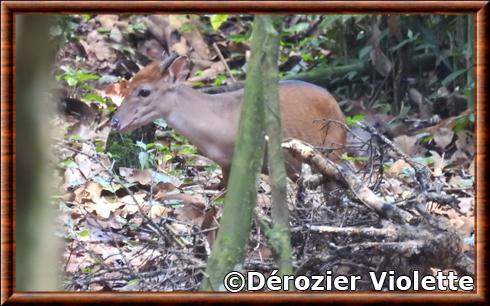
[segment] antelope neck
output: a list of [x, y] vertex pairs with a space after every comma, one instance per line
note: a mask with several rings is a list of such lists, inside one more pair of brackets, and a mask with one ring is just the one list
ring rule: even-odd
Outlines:
[[225, 162], [222, 156], [216, 156], [215, 151], [226, 152], [233, 149], [234, 141], [238, 127], [238, 121], [240, 109], [240, 102], [244, 91], [231, 92], [219, 94], [205, 94], [186, 86], [182, 85], [175, 89], [177, 99], [174, 107], [168, 115], [166, 119], [168, 124], [180, 134], [185, 137], [203, 153], [207, 153], [210, 158], [218, 162]]

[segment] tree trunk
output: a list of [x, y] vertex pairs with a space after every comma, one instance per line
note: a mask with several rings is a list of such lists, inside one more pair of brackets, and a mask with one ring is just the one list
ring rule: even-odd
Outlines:
[[61, 245], [60, 240], [56, 238], [54, 225], [55, 215], [54, 206], [50, 203], [48, 187], [53, 187], [47, 185], [52, 179], [54, 172], [46, 167], [48, 163], [48, 152], [45, 148], [50, 148], [49, 137], [48, 112], [53, 106], [47, 98], [46, 93], [51, 86], [48, 75], [54, 59], [55, 50], [53, 42], [49, 42], [48, 33], [50, 25], [54, 23], [54, 16], [24, 15], [16, 16], [16, 26], [17, 34], [15, 90], [16, 96], [16, 205], [16, 264], [15, 268], [16, 284], [16, 290], [23, 291], [47, 291], [60, 289], [59, 276], [62, 272], [59, 267]]
[[206, 275], [201, 284], [201, 290], [224, 290], [223, 281], [226, 274], [231, 271], [240, 269], [246, 256], [247, 246], [251, 224], [252, 213], [256, 204], [257, 192], [257, 178], [263, 162], [265, 141], [264, 124], [264, 94], [267, 90], [263, 70], [265, 64], [272, 61], [267, 58], [271, 56], [271, 50], [278, 48], [277, 39], [271, 39], [274, 29], [270, 17], [257, 15], [254, 21], [251, 48], [251, 55], [248, 66], [244, 98], [242, 105], [238, 135], [235, 146], [229, 183], [224, 209], [217, 238], [207, 263]]
[[[267, 234], [267, 238], [273, 249], [276, 261], [279, 268], [279, 275], [292, 275], [292, 253], [290, 232], [289, 225], [289, 213], [287, 201], [287, 182], [283, 151], [281, 146], [282, 140], [279, 100], [278, 84], [279, 78], [277, 65], [279, 48], [275, 47], [270, 49], [270, 56], [265, 59], [262, 70], [264, 76], [263, 85], [268, 89], [264, 92], [265, 102], [265, 118], [266, 132], [268, 137], [267, 148], [268, 163], [272, 196], [272, 215], [273, 227]], [[271, 17], [272, 25], [270, 32], [270, 38], [272, 46], [279, 46], [281, 25], [281, 16]]]

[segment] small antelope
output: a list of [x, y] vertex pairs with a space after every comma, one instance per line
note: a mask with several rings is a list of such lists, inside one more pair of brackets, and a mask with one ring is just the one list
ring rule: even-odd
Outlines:
[[[188, 86], [183, 83], [189, 72], [189, 63], [187, 57], [174, 55], [161, 62], [152, 63], [137, 73], [130, 83], [127, 95], [112, 120], [112, 127], [119, 132], [127, 132], [150, 123], [156, 119], [163, 118], [179, 134], [187, 138], [202, 154], [215, 162], [222, 168], [223, 182], [227, 184], [239, 124], [240, 108], [244, 93], [244, 89], [218, 94], [205, 94]], [[321, 129], [323, 125], [318, 119], [328, 119], [342, 123], [346, 122], [344, 116], [335, 98], [327, 90], [312, 84], [300, 81], [280, 81], [279, 86], [281, 121], [283, 138], [297, 138], [313, 145], [327, 148], [332, 150], [327, 157], [338, 161], [346, 140], [346, 132], [342, 125], [337, 123], [329, 125], [327, 129]], [[301, 164], [286, 153], [285, 157], [288, 176], [295, 181], [299, 176]], [[268, 167], [263, 167], [265, 173]]]

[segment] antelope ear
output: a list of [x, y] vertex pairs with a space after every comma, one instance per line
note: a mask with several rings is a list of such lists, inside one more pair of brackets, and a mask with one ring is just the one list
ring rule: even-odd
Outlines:
[[179, 56], [168, 66], [167, 73], [168, 71], [169, 81], [172, 83], [179, 83], [185, 80], [187, 77], [189, 73], [189, 62], [187, 57], [183, 56]]

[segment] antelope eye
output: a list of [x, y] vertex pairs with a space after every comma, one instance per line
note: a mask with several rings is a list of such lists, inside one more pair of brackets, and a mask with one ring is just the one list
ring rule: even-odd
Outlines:
[[150, 95], [151, 91], [148, 89], [140, 89], [138, 93], [138, 96], [143, 97], [147, 97]]

